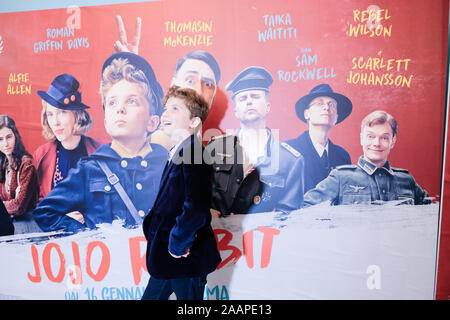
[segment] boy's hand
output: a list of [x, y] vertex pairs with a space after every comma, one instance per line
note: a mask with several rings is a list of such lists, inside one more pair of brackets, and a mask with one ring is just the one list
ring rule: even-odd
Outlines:
[[217, 209], [210, 208], [210, 211], [212, 218], [218, 218], [222, 216], [220, 211], [216, 210]]
[[188, 249], [186, 254], [179, 256], [177, 256], [173, 254], [169, 251], [169, 253], [173, 258], [177, 258], [177, 259], [182, 257], [187, 258], [188, 254], [189, 256], [190, 250], [191, 249]]
[[132, 42], [128, 43], [127, 37], [123, 21], [120, 15], [116, 15], [116, 22], [118, 27], [119, 35], [119, 40], [114, 43], [114, 49], [118, 52], [131, 52], [138, 55], [138, 49], [140, 40], [141, 32], [141, 18], [139, 17], [137, 18], [136, 23], [135, 30]]
[[84, 218], [84, 216], [78, 211], [74, 211], [72, 212], [66, 214], [66, 215], [73, 219], [74, 219], [82, 224], [84, 224], [85, 223]]

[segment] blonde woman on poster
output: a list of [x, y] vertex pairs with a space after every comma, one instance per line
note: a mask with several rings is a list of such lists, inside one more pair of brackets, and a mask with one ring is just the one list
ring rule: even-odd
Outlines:
[[38, 91], [37, 93], [42, 99], [41, 123], [42, 127], [42, 134], [48, 141], [47, 143], [38, 147], [34, 153], [34, 160], [36, 168], [38, 172], [40, 189], [39, 200], [43, 198], [61, 181], [66, 178], [70, 169], [75, 167], [79, 159], [92, 153], [101, 145], [101, 141], [85, 136], [92, 127], [93, 123], [92, 119], [86, 109], [90, 108], [82, 102], [79, 82], [75, 77], [69, 74], [60, 74], [52, 82], [47, 91]]

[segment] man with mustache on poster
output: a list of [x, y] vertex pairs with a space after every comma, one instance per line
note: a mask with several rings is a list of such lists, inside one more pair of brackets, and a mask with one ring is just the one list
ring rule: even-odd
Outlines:
[[212, 205], [213, 216], [227, 216], [231, 214], [240, 214], [279, 211], [286, 213], [301, 208], [303, 199], [303, 156], [285, 143], [280, 143], [266, 125], [266, 118], [271, 106], [269, 99], [269, 87], [273, 82], [273, 78], [267, 70], [261, 67], [253, 66], [243, 70], [225, 87], [232, 92], [232, 98], [235, 105], [235, 114], [240, 122], [240, 130], [234, 134], [214, 137], [206, 148], [207, 153], [211, 155], [213, 172]]
[[365, 117], [362, 121], [360, 138], [363, 154], [359, 159], [357, 165], [342, 165], [331, 171], [328, 177], [322, 181], [313, 189], [304, 194], [304, 206], [312, 206], [327, 201], [334, 205], [363, 204], [381, 204], [387, 201], [395, 201], [399, 204], [427, 204], [431, 203], [426, 191], [421, 188], [407, 170], [391, 167], [388, 158], [389, 154], [394, 147], [397, 139], [398, 125], [396, 120], [389, 114], [383, 111], [374, 111]]
[[309, 94], [302, 97], [295, 103], [295, 108], [297, 116], [300, 120], [308, 124], [308, 130], [295, 139], [288, 140], [285, 142], [298, 151], [303, 155], [305, 163], [305, 173], [304, 177], [305, 183], [304, 193], [313, 188], [321, 181], [327, 177], [331, 170], [337, 166], [347, 164], [351, 164], [351, 159], [349, 154], [346, 150], [339, 146], [334, 144], [329, 138], [329, 132], [335, 125], [343, 121], [352, 112], [352, 103], [347, 97], [341, 94], [334, 92], [328, 84], [320, 84], [312, 89]]
[[[220, 69], [216, 59], [210, 53], [203, 50], [195, 50], [188, 53], [178, 60], [175, 66], [174, 74], [170, 86], [177, 86], [181, 88], [189, 88], [194, 90], [205, 99], [210, 110], [213, 102], [221, 75]], [[128, 41], [123, 21], [120, 15], [116, 15], [116, 19], [119, 35], [119, 40], [115, 41], [114, 48], [116, 52], [132, 52], [138, 55], [138, 50], [140, 39], [142, 20], [138, 16], [136, 23], [133, 37], [131, 42]], [[159, 144], [170, 150], [173, 146], [172, 141], [162, 130], [158, 129], [150, 135], [151, 142]]]

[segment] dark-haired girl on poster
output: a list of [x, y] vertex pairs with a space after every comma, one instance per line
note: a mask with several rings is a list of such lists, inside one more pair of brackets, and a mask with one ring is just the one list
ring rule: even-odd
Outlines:
[[20, 219], [21, 216], [33, 209], [36, 204], [38, 193], [38, 184], [37, 175], [31, 155], [27, 152], [22, 141], [13, 119], [6, 115], [0, 115], [0, 197], [7, 211], [11, 217]]

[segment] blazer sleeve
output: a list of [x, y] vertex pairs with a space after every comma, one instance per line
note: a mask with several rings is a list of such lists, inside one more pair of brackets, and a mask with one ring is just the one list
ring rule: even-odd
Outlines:
[[[30, 206], [30, 202], [35, 202], [37, 198], [38, 183], [37, 174], [36, 170], [31, 159], [27, 160], [24, 160], [18, 172], [18, 177], [20, 188], [14, 199], [8, 201], [4, 201], [5, 206], [10, 215], [17, 216], [23, 215], [27, 211]], [[17, 177], [12, 177], [13, 180]]]
[[304, 207], [307, 207], [319, 204], [328, 201], [332, 204], [337, 204], [338, 199], [339, 195], [340, 181], [338, 171], [335, 169], [330, 172], [327, 178], [326, 178], [317, 184], [316, 187], [308, 191], [304, 196]]
[[88, 175], [83, 160], [80, 160], [75, 168], [70, 170], [68, 176], [54, 187], [50, 193], [39, 202], [38, 206], [34, 209], [33, 214], [36, 221], [42, 230], [48, 232], [48, 231], [63, 230], [69, 232], [75, 232], [85, 228], [83, 224], [67, 216], [66, 214], [73, 211], [80, 211], [82, 214], [85, 210], [86, 180]]
[[169, 251], [173, 254], [179, 256], [186, 254], [187, 250], [192, 247], [195, 237], [196, 232], [205, 225], [207, 221], [207, 217], [210, 213], [209, 209], [211, 188], [210, 183], [210, 167], [204, 164], [194, 164], [181, 164], [184, 187], [184, 198], [182, 212], [176, 219], [176, 223], [171, 230], [169, 238]]

